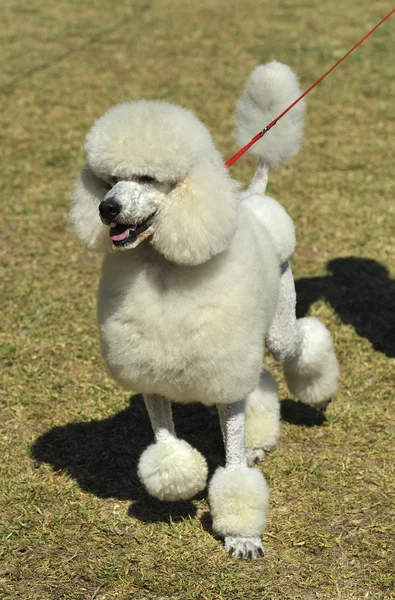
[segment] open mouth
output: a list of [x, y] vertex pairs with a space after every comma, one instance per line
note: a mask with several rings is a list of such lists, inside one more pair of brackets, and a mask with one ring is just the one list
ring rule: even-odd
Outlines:
[[148, 230], [154, 220], [156, 212], [154, 213], [145, 220], [138, 224], [137, 223], [127, 224], [121, 224], [110, 227], [109, 233], [113, 246], [121, 248], [132, 245], [138, 240], [139, 236]]

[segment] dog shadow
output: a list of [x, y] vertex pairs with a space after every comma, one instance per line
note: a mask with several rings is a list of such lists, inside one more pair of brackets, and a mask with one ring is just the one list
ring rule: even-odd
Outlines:
[[[78, 482], [81, 489], [102, 498], [111, 498], [133, 501], [128, 513], [144, 522], [175, 521], [197, 514], [195, 506], [191, 501], [184, 501], [167, 503], [158, 501], [147, 494], [137, 475], [137, 464], [143, 450], [154, 441], [149, 419], [141, 395], [131, 397], [129, 406], [124, 410], [105, 419], [73, 423], [55, 427], [41, 435], [32, 446], [31, 455], [38, 468], [41, 462], [50, 464], [55, 471], [65, 472]], [[225, 460], [219, 421], [215, 411], [198, 404], [181, 406], [173, 405], [173, 416], [176, 428], [180, 435], [201, 452], [207, 459], [210, 475]]]
[[320, 410], [313, 407], [288, 398], [280, 401], [280, 411], [281, 421], [300, 426], [311, 427], [323, 426], [327, 421], [325, 410]]
[[[192, 501], [162, 502], [150, 497], [137, 477], [137, 466], [141, 453], [153, 440], [153, 434], [142, 396], [136, 395], [131, 398], [128, 407], [120, 412], [105, 419], [71, 423], [53, 428], [42, 435], [36, 440], [31, 449], [31, 456], [37, 468], [43, 463], [50, 464], [54, 470], [66, 473], [76, 481], [82, 490], [100, 497], [132, 501], [128, 514], [144, 522], [165, 522], [181, 520], [196, 515], [196, 507]], [[197, 404], [181, 405], [173, 405], [173, 416], [176, 428], [181, 438], [185, 439], [207, 458], [210, 478], [217, 467], [224, 464], [224, 451], [218, 416], [215, 407], [207, 407]], [[324, 424], [325, 416], [315, 409], [291, 400], [282, 400], [281, 405], [282, 419], [293, 424], [310, 426]], [[210, 528], [211, 518], [208, 512], [202, 520], [203, 527]], [[205, 497], [204, 490], [199, 497]]]
[[309, 307], [316, 301], [323, 298], [330, 304], [344, 323], [352, 325], [358, 335], [369, 340], [374, 349], [390, 357], [395, 357], [395, 281], [389, 277], [389, 272], [385, 266], [372, 259], [355, 257], [332, 259], [327, 265], [329, 276], [300, 279], [296, 281], [297, 303], [297, 316], [302, 317], [307, 314]]

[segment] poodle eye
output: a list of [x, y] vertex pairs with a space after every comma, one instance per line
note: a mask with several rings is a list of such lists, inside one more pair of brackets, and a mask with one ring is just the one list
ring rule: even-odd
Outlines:
[[110, 176], [102, 177], [100, 179], [102, 183], [108, 190], [112, 189], [112, 187], [120, 180], [116, 177], [115, 177], [108, 175]]
[[157, 180], [153, 177], [146, 175], [142, 175], [144, 176], [139, 176], [136, 178], [139, 183], [146, 184], [152, 184], [157, 183]]
[[113, 186], [109, 181], [102, 178], [100, 178], [100, 180], [104, 187], [108, 190], [110, 190]]

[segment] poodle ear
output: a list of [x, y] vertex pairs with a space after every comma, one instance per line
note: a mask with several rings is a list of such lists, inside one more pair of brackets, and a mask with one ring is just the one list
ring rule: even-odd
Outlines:
[[155, 220], [155, 231], [152, 242], [154, 248], [168, 260], [173, 263], [191, 266], [203, 263], [226, 249], [230, 243], [236, 229], [239, 184], [230, 178], [221, 158], [214, 155], [194, 166], [185, 179], [174, 188], [168, 195]]
[[104, 182], [99, 179], [90, 169], [84, 168], [75, 182], [74, 192], [72, 198], [72, 206], [69, 217], [74, 232], [79, 240], [90, 249], [102, 252], [110, 252], [112, 247], [109, 235], [108, 228], [100, 220], [98, 207], [108, 190]]

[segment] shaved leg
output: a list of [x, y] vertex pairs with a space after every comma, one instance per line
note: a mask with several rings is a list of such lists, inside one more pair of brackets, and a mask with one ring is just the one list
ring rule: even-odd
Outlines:
[[206, 486], [208, 468], [205, 459], [198, 451], [185, 441], [177, 438], [174, 426], [170, 401], [160, 395], [145, 395], [144, 399], [150, 419], [155, 438], [155, 443], [150, 445], [143, 453], [140, 458], [138, 468], [138, 475], [150, 495], [165, 501], [185, 500], [192, 497]]

